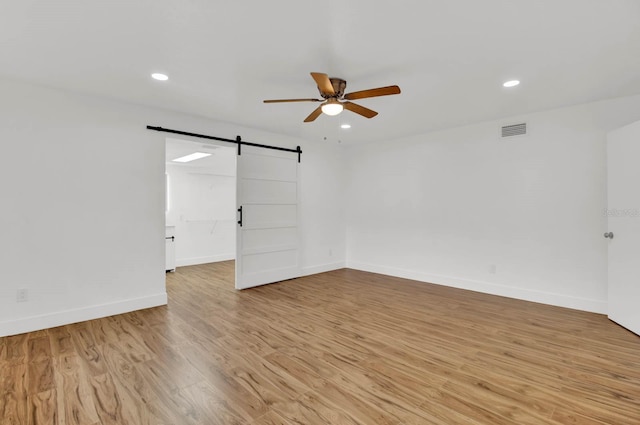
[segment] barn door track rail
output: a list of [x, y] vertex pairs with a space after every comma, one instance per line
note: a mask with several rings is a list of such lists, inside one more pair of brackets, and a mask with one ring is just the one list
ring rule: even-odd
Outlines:
[[206, 139], [232, 143], [236, 144], [238, 148], [238, 155], [241, 155], [241, 146], [243, 145], [275, 150], [297, 153], [298, 155], [298, 162], [300, 162], [302, 151], [299, 145], [295, 149], [287, 148], [243, 141], [239, 135], [234, 139], [230, 139], [183, 131], [148, 125], [146, 128], [150, 130], [175, 134]]

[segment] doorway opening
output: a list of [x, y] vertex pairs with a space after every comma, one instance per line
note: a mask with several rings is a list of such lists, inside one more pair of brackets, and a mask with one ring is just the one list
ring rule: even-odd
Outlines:
[[[214, 143], [173, 138], [166, 138], [165, 161], [165, 189], [166, 270], [172, 272], [180, 267], [203, 264], [223, 262], [234, 263], [236, 251], [236, 148]], [[233, 268], [233, 263], [228, 266]]]

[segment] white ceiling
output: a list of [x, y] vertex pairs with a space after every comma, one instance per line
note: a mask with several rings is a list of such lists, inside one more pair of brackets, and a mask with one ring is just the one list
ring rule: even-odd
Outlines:
[[[439, 0], [401, 1], [361, 0], [312, 2], [300, 0], [244, 1], [178, 0], [122, 0], [100, 1], [76, 0], [0, 0], [0, 72], [2, 76], [169, 109], [304, 138], [351, 143], [391, 138], [590, 101], [640, 93], [640, 0]], [[306, 124], [301, 121], [318, 105], [313, 103], [263, 104], [262, 99], [318, 97], [310, 71], [322, 72], [348, 80], [347, 92], [395, 84], [402, 88], [402, 95], [359, 100], [360, 104], [381, 113], [370, 121], [347, 111], [337, 117], [321, 116], [316, 122]], [[171, 78], [166, 84], [149, 79], [150, 72], [166, 72]], [[515, 77], [523, 82], [515, 89], [505, 89], [500, 84]], [[339, 130], [341, 121], [353, 124], [351, 130]]]

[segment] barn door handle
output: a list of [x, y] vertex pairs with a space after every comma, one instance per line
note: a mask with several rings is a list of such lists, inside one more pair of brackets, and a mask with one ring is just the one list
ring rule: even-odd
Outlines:
[[243, 208], [244, 207], [240, 206], [237, 211], [239, 212], [239, 219], [237, 223], [242, 227], [243, 223]]
[[604, 237], [606, 238], [613, 239], [614, 235], [613, 232], [607, 232], [609, 233], [604, 233]]

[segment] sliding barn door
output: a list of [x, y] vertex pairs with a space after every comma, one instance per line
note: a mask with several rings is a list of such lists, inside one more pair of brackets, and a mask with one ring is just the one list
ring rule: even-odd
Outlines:
[[237, 194], [238, 212], [236, 266], [236, 289], [242, 289], [293, 278], [300, 276], [299, 209], [299, 166], [297, 153], [263, 149], [242, 145], [241, 153], [238, 157], [237, 166]]

